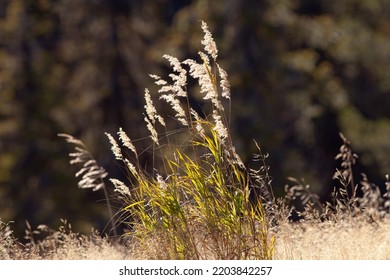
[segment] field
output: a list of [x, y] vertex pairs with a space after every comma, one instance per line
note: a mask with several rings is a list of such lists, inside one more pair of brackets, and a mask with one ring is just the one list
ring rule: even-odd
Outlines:
[[[381, 260], [388, 260], [390, 256], [390, 240], [389, 235], [390, 225], [389, 221], [371, 222], [361, 220], [357, 223], [355, 219], [351, 219], [331, 222], [305, 223], [294, 224], [288, 223], [276, 230], [275, 234], [276, 238], [274, 252], [271, 259], [280, 260]], [[65, 226], [58, 230], [54, 231], [42, 241], [33, 241], [23, 246], [14, 239], [10, 228], [2, 223], [1, 232], [0, 259], [20, 259], [91, 260], [114, 260], [137, 259], [154, 259], [158, 256], [164, 254], [164, 249], [160, 247], [158, 243], [152, 241], [148, 251], [142, 251], [137, 248], [136, 242], [132, 243], [130, 239], [126, 244], [123, 239], [121, 243], [110, 242], [108, 238], [101, 237], [97, 233], [86, 236], [74, 233]], [[205, 255], [204, 258], [211, 259], [217, 257], [212, 255]], [[40, 235], [45, 235], [45, 229]], [[36, 238], [41, 237], [37, 234]]]
[[[258, 152], [253, 158], [256, 167], [246, 166], [235, 150], [234, 141], [229, 133], [231, 96], [228, 75], [217, 62], [218, 50], [206, 23], [202, 22], [204, 51], [199, 52], [199, 61], [188, 59], [181, 62], [176, 58], [168, 55], [164, 56], [173, 70], [168, 79], [154, 75], [150, 75], [158, 87], [159, 99], [166, 103], [172, 111], [177, 122], [177, 127], [167, 127], [163, 116], [158, 113], [149, 90], [145, 89], [145, 108], [144, 119], [151, 136], [143, 140], [150, 142], [149, 148], [140, 152], [128, 134], [119, 127], [117, 135], [106, 134], [114, 155], [120, 166], [128, 175], [127, 183], [108, 176], [107, 172], [99, 166], [82, 141], [66, 134], [59, 134], [75, 149], [70, 155], [70, 163], [78, 166], [79, 187], [104, 191], [113, 229], [119, 224], [126, 225], [127, 231], [119, 236], [101, 236], [97, 231], [85, 236], [72, 231], [71, 222], [63, 221], [63, 226], [55, 230], [43, 225], [36, 229], [26, 226], [26, 244], [21, 244], [12, 234], [12, 223], [0, 222], [0, 259], [390, 259], [389, 215], [390, 203], [390, 181], [387, 175], [383, 193], [363, 175], [358, 183], [353, 169], [358, 157], [352, 151], [350, 142], [340, 133], [343, 144], [336, 158], [341, 164], [334, 174], [336, 185], [331, 202], [322, 203], [303, 180], [291, 178], [284, 197], [278, 198], [274, 196], [267, 163], [267, 154], [263, 153], [261, 146], [255, 142]], [[189, 77], [199, 83], [199, 93], [208, 104], [209, 112], [199, 112], [192, 108], [186, 86]], [[110, 201], [113, 196], [109, 194], [112, 187], [115, 198], [123, 202], [123, 208], [117, 213], [111, 213]], [[153, 164], [146, 168], [140, 161], [140, 155], [146, 152], [153, 154]]]

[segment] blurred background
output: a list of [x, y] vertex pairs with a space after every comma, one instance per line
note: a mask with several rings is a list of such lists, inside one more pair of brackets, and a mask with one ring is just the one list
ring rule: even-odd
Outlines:
[[[103, 132], [115, 133], [121, 126], [133, 140], [147, 135], [142, 115], [144, 88], [148, 87], [156, 99], [156, 91], [148, 73], [166, 75], [169, 69], [161, 55], [170, 54], [181, 59], [196, 58], [202, 36], [200, 20], [207, 22], [219, 48], [219, 62], [228, 73], [232, 92], [231, 130], [238, 151], [247, 164], [256, 150], [252, 140], [258, 141], [264, 152], [270, 153], [269, 162], [275, 194], [282, 195], [288, 176], [303, 178], [322, 199], [327, 199], [334, 186], [332, 176], [338, 163], [334, 160], [341, 143], [338, 133], [342, 132], [351, 141], [353, 150], [359, 155], [354, 181], [360, 181], [360, 172], [366, 173], [371, 182], [384, 186], [386, 172], [390, 172], [390, 0], [344, 0], [336, 1], [314, 0], [190, 0], [176, 1], [162, 0], [148, 1], [126, 0], [0, 0], [0, 218], [5, 222], [12, 220], [17, 234], [22, 237], [26, 219], [35, 227], [42, 223], [56, 228], [60, 218], [68, 219], [76, 231], [88, 233], [92, 227], [102, 231], [109, 221], [103, 192], [78, 189], [75, 174], [77, 167], [69, 165], [68, 153], [72, 150], [57, 133], [69, 133], [83, 140], [99, 163], [114, 177], [123, 176], [110, 151], [110, 145]], [[194, 96], [201, 106], [201, 97]]]

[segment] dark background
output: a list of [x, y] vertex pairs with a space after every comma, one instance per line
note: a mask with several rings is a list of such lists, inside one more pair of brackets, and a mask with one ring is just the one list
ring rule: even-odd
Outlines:
[[[121, 126], [134, 140], [147, 135], [142, 114], [144, 88], [148, 87], [156, 97], [156, 90], [148, 73], [167, 74], [167, 63], [161, 58], [164, 53], [183, 59], [196, 57], [202, 35], [200, 20], [207, 21], [219, 48], [219, 62], [228, 73], [232, 89], [232, 134], [239, 153], [248, 164], [255, 149], [252, 139], [257, 140], [269, 156], [274, 192], [281, 196], [288, 176], [303, 178], [322, 199], [327, 199], [334, 185], [332, 178], [337, 163], [334, 159], [341, 142], [337, 132], [343, 132], [352, 143], [352, 147], [359, 156], [355, 181], [360, 181], [360, 172], [365, 172], [373, 183], [383, 185], [385, 175], [390, 169], [390, 0], [343, 0], [339, 1], [301, 0], [242, 0], [152, 1], [64, 0], [60, 1], [38, 0], [0, 0], [0, 218], [5, 222], [13, 220], [16, 233], [22, 234], [27, 219], [34, 227], [42, 223], [55, 227], [61, 218], [69, 219], [76, 231], [89, 232], [91, 227], [103, 230], [108, 221], [103, 192], [77, 189], [76, 168], [68, 164], [71, 147], [56, 135], [63, 132], [71, 134], [83, 140], [99, 163], [107, 169], [112, 177], [123, 176], [110, 151], [110, 145], [103, 132], [115, 133]], [[194, 100], [201, 102], [201, 96], [194, 96]]]

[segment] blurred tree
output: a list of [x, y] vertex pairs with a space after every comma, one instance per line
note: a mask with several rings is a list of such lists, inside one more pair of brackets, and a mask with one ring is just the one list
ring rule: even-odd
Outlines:
[[[390, 4], [387, 0], [361, 1], [349, 0], [342, 3], [325, 1], [275, 1], [269, 14], [270, 22], [284, 32], [287, 49], [280, 57], [284, 67], [288, 72], [284, 74], [285, 79], [290, 80], [290, 85], [285, 83], [291, 106], [296, 118], [294, 122], [295, 138], [310, 155], [305, 160], [313, 170], [317, 169], [317, 178], [329, 177], [334, 168], [327, 159], [334, 154], [338, 145], [336, 131], [342, 131], [351, 140], [352, 145], [361, 156], [364, 169], [376, 183], [383, 182], [383, 176], [390, 168], [389, 161], [382, 156], [390, 149], [390, 141], [382, 141], [389, 138], [389, 114], [390, 96], [389, 77], [390, 39], [388, 26], [390, 22], [389, 12]], [[356, 133], [355, 127], [364, 126], [368, 121], [378, 128], [369, 130], [360, 128], [360, 133]], [[351, 111], [357, 112], [361, 119], [355, 118], [346, 112]], [[315, 183], [325, 189], [331, 188], [331, 182], [327, 183], [327, 188], [319, 182]], [[293, 166], [293, 161], [287, 164]]]
[[[1, 62], [1, 96], [2, 100], [0, 125], [6, 129], [1, 129], [1, 164], [2, 175], [1, 185], [2, 195], [1, 216], [3, 220], [14, 219], [18, 233], [22, 233], [25, 226], [23, 221], [28, 220], [34, 224], [45, 222], [53, 224], [58, 223], [60, 217], [66, 218], [77, 215], [81, 218], [84, 214], [79, 208], [86, 195], [67, 188], [76, 186], [71, 173], [64, 173], [63, 170], [72, 170], [64, 165], [65, 161], [59, 158], [57, 154], [65, 154], [65, 149], [58, 145], [57, 134], [63, 129], [53, 116], [54, 111], [62, 106], [66, 98], [62, 93], [60, 87], [63, 80], [61, 73], [62, 66], [58, 63], [57, 50], [59, 35], [59, 18], [50, 2], [44, 1], [20, 1], [5, 1], [1, 4], [4, 11], [0, 24], [2, 39], [1, 52], [4, 58]], [[70, 114], [78, 108], [69, 112], [63, 107], [63, 113]], [[88, 216], [93, 216], [93, 212], [89, 210]]]

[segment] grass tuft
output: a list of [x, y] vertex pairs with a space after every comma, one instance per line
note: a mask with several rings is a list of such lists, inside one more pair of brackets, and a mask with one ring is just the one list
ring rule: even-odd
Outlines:
[[[216, 63], [217, 49], [207, 25], [203, 22], [205, 52], [199, 52], [201, 63], [188, 59], [182, 62], [171, 56], [165, 55], [174, 72], [169, 75], [172, 83], [155, 75], [150, 75], [160, 87], [160, 98], [169, 104], [174, 112], [177, 124], [182, 127], [179, 134], [168, 133], [163, 117], [157, 113], [148, 90], [145, 91], [145, 120], [152, 140], [153, 170], [152, 175], [140, 166], [136, 150], [128, 137], [123, 146], [130, 146], [135, 157], [126, 157], [118, 153], [122, 148], [112, 136], [108, 135], [114, 155], [127, 166], [129, 175], [128, 189], [125, 188], [125, 183], [112, 179], [115, 188], [127, 205], [121, 210], [127, 213], [128, 236], [136, 238], [138, 244], [145, 251], [150, 250], [151, 239], [158, 242], [165, 249], [153, 253], [155, 258], [170, 259], [272, 259], [274, 238], [269, 235], [269, 222], [264, 210], [261, 197], [251, 195], [252, 189], [258, 178], [248, 171], [236, 151], [229, 132], [229, 126], [223, 105], [225, 101], [230, 103], [230, 91], [226, 72]], [[212, 110], [205, 118], [200, 118], [195, 109], [190, 106], [186, 84], [189, 77], [198, 80], [204, 99], [210, 102]], [[156, 119], [165, 129], [164, 133], [158, 131]], [[163, 133], [169, 137], [160, 137]]]

